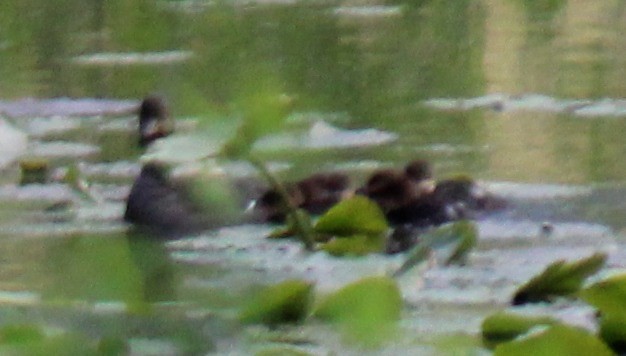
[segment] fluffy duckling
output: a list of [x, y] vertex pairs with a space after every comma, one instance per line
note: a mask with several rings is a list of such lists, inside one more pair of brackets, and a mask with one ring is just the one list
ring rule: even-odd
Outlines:
[[[285, 188], [289, 197], [289, 201], [292, 206], [303, 209], [312, 214], [322, 214], [339, 201], [350, 194], [349, 188], [350, 184], [349, 178], [345, 175], [341, 173], [318, 173], [293, 183], [287, 184]], [[261, 197], [256, 200], [254, 208], [261, 221], [276, 222], [281, 222], [285, 220], [286, 210], [284, 204], [279, 194], [273, 189], [269, 189], [262, 194]]]

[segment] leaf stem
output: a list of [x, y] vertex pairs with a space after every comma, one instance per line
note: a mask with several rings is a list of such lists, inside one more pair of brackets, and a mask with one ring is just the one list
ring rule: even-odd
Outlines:
[[287, 211], [287, 215], [291, 217], [295, 231], [308, 251], [315, 251], [315, 246], [313, 229], [310, 222], [306, 217], [305, 213], [296, 207], [292, 202], [287, 191], [282, 183], [273, 175], [262, 161], [250, 154], [247, 154], [245, 158], [248, 162], [252, 164], [267, 181], [273, 189], [275, 189], [281, 198], [281, 203], [284, 209]]

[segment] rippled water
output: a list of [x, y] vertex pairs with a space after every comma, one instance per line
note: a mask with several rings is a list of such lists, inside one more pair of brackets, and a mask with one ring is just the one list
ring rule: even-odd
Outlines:
[[[475, 351], [481, 346], [476, 336], [483, 317], [506, 306], [514, 289], [553, 260], [580, 258], [599, 250], [609, 253], [608, 270], [623, 268], [626, 198], [623, 132], [626, 128], [626, 89], [623, 79], [625, 8], [617, 1], [579, 3], [554, 0], [542, 8], [537, 1], [396, 1], [393, 5], [370, 1], [329, 2], [265, 1], [255, 2], [137, 1], [3, 1], [0, 10], [0, 122], [20, 131], [0, 130], [0, 162], [13, 161], [12, 152], [48, 160], [54, 176], [75, 165], [89, 183], [94, 202], [64, 184], [20, 186], [17, 164], [4, 163], [0, 183], [0, 324], [25, 322], [84, 333], [91, 337], [118, 335], [129, 341], [137, 354], [192, 353], [250, 354], [269, 346], [287, 346], [317, 354], [363, 354], [363, 349], [345, 342], [331, 327], [313, 322], [281, 330], [283, 342], [265, 328], [239, 326], [232, 320], [238, 305], [260, 286], [295, 276], [313, 280], [322, 294], [363, 276], [387, 273], [401, 264], [402, 256], [336, 260], [323, 253], [305, 254], [296, 242], [263, 240], [270, 227], [248, 225], [214, 231], [168, 244], [135, 242], [121, 221], [129, 185], [139, 170], [141, 152], [136, 146], [134, 108], [145, 94], [158, 91], [169, 98], [178, 128], [178, 136], [150, 154], [177, 160], [215, 149], [235, 130], [233, 103], [249, 81], [261, 72], [276, 75], [286, 94], [294, 96], [294, 112], [283, 131], [261, 141], [256, 147], [283, 177], [298, 177], [320, 170], [343, 169], [358, 178], [377, 167], [398, 166], [418, 156], [432, 161], [438, 178], [464, 171], [476, 178], [488, 189], [512, 202], [506, 210], [477, 218], [481, 241], [465, 267], [422, 266], [399, 280], [406, 305], [397, 337], [375, 354], [444, 353], [451, 336], [460, 347]], [[574, 324], [590, 327], [593, 312], [579, 305], [538, 306]], [[156, 302], [154, 312], [148, 316], [136, 311], [143, 302]], [[541, 231], [544, 222], [555, 227], [550, 235]], [[193, 166], [180, 166], [180, 175], [195, 171]], [[236, 167], [231, 169], [245, 175], [249, 167]]]

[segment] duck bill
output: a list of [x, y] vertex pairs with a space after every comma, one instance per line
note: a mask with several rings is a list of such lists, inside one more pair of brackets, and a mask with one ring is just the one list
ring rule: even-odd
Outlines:
[[149, 121], [143, 125], [140, 129], [141, 141], [144, 145], [156, 139], [169, 135], [173, 130], [170, 123], [165, 120], [160, 120], [154, 119]]

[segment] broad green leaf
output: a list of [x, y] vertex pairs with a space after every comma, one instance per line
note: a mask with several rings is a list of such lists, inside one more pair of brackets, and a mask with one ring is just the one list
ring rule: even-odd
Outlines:
[[314, 315], [321, 319], [334, 322], [344, 329], [349, 337], [368, 346], [378, 345], [392, 336], [396, 323], [400, 318], [402, 307], [402, 299], [399, 288], [393, 279], [386, 277], [368, 277], [350, 284], [325, 298], [314, 311]]
[[551, 356], [592, 355], [597, 356], [614, 355], [614, 353], [597, 337], [582, 329], [561, 325], [555, 325], [540, 333], [531, 335], [525, 338], [503, 343], [497, 346], [494, 353], [495, 356], [525, 356], [529, 355], [538, 356]]
[[583, 300], [600, 310], [604, 314], [612, 314], [616, 315], [621, 314], [626, 316], [626, 274], [620, 274], [600, 281], [582, 290], [579, 295]]
[[454, 243], [456, 244], [449, 256], [445, 260], [445, 264], [449, 264], [462, 262], [465, 258], [468, 252], [472, 249], [476, 242], [477, 238], [477, 233], [475, 225], [471, 221], [463, 220], [442, 226], [420, 236], [419, 243], [408, 252], [407, 257], [399, 269], [393, 273], [393, 277], [398, 277], [427, 259], [433, 249], [439, 248]]
[[313, 229], [318, 233], [342, 236], [347, 236], [359, 234], [384, 234], [388, 229], [388, 225], [384, 214], [376, 203], [363, 196], [355, 196], [349, 199], [344, 200], [334, 206], [319, 218]]
[[361, 256], [373, 253], [379, 253], [383, 251], [385, 247], [385, 239], [383, 235], [372, 236], [364, 235], [353, 235], [355, 236], [335, 238], [326, 243], [322, 244], [320, 248], [325, 251], [334, 256]]
[[288, 280], [278, 284], [265, 288], [245, 307], [240, 316], [240, 320], [245, 323], [261, 323], [271, 325], [285, 323], [302, 322], [309, 314], [313, 298], [313, 284], [307, 281], [299, 280]]
[[540, 274], [534, 277], [518, 289], [514, 295], [512, 303], [516, 305], [535, 302], [548, 301], [558, 296], [568, 296], [577, 292], [581, 287], [586, 278], [596, 273], [604, 264], [606, 259], [606, 255], [602, 253], [597, 253], [589, 257], [575, 262], [568, 262], [560, 260], [551, 264]]
[[547, 326], [557, 323], [555, 319], [543, 316], [526, 316], [505, 312], [498, 312], [486, 318], [482, 324], [482, 337], [484, 342], [488, 347], [492, 347], [499, 343], [509, 341], [529, 331], [531, 328], [542, 325]]

